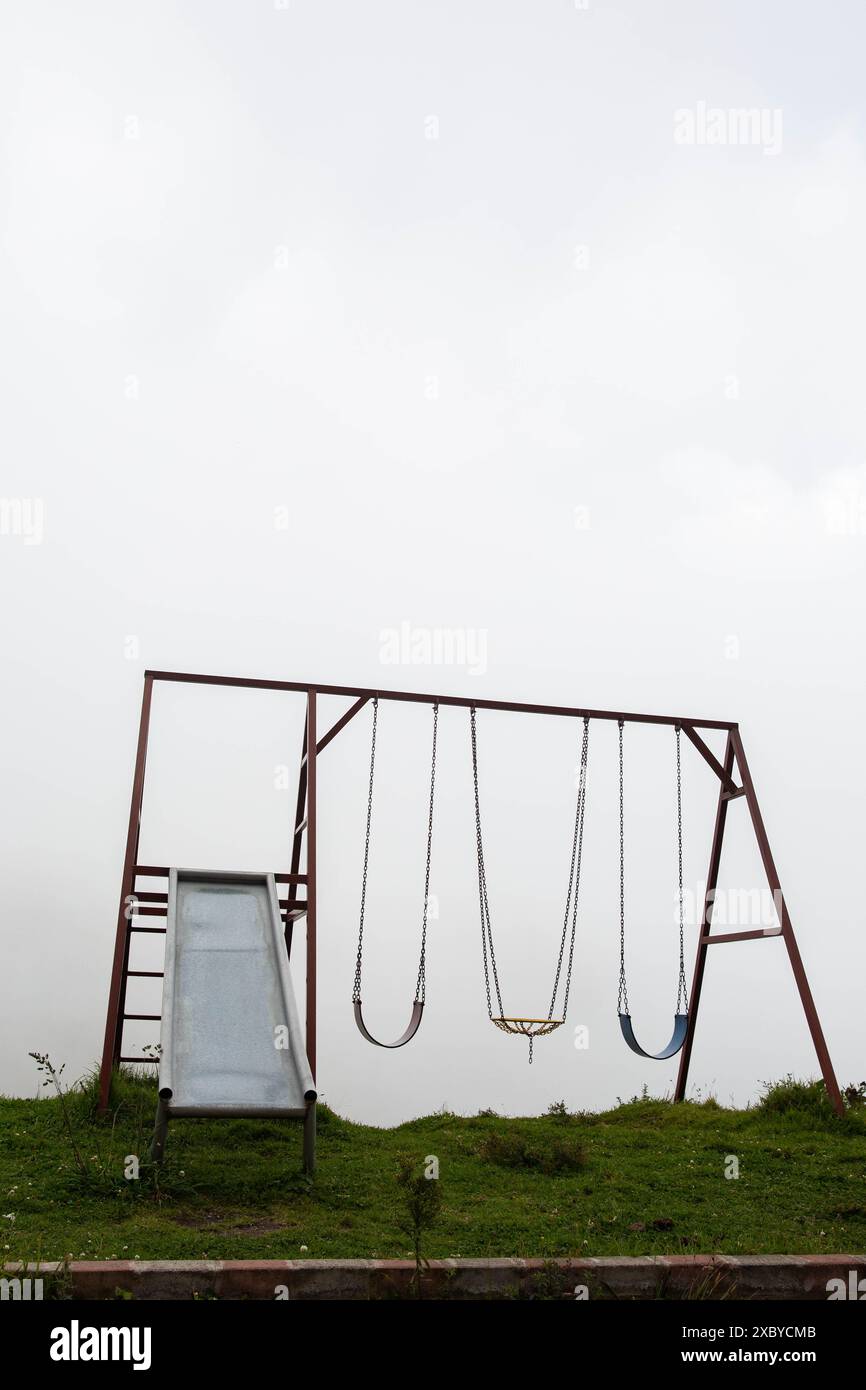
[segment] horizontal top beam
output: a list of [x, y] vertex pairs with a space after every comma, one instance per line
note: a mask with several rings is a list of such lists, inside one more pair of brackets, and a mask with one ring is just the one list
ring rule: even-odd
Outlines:
[[365, 698], [460, 707], [524, 713], [672, 726], [680, 724], [698, 728], [729, 730], [737, 727], [735, 722], [687, 717], [613, 711], [453, 696], [382, 689], [372, 689], [275, 680], [147, 670], [144, 677], [149, 680], [284, 691], [306, 694], [313, 693], [356, 699]]

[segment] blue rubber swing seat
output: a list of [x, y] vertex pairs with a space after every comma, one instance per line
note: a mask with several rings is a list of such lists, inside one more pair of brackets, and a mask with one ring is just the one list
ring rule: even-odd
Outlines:
[[672, 1057], [680, 1051], [686, 1038], [688, 1027], [688, 1014], [675, 1014], [673, 1034], [667, 1046], [662, 1050], [655, 1053], [649, 1052], [642, 1048], [635, 1036], [630, 1015], [619, 1013], [619, 1020], [622, 1034], [625, 1041], [631, 1050], [637, 1054], [649, 1059], [662, 1060]]
[[626, 974], [624, 812], [624, 760], [623, 737], [624, 721], [619, 719], [619, 835], [620, 887], [620, 973], [618, 1003], [618, 1015], [622, 1035], [629, 1048], [637, 1055], [652, 1060], [664, 1060], [673, 1057], [682, 1049], [688, 1033], [689, 1005], [684, 963], [684, 921], [681, 750], [681, 725], [675, 725], [676, 743], [676, 768], [679, 926], [679, 972], [673, 1031], [670, 1040], [662, 1050], [655, 1052], [646, 1051], [636, 1039], [630, 1015]]

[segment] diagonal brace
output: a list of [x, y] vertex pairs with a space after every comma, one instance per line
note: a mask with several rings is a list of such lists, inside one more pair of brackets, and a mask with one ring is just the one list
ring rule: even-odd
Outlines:
[[321, 752], [362, 708], [368, 703], [369, 697], [365, 695], [358, 698], [352, 705], [336, 722], [331, 728], [318, 742], [316, 748], [317, 754]]
[[686, 735], [718, 777], [728, 793], [734, 794], [740, 791], [733, 778], [717, 759], [705, 742], [690, 724], [684, 722], [681, 726]]

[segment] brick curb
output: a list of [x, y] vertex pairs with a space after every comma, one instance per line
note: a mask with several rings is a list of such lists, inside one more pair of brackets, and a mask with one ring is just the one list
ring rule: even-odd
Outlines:
[[[424, 1277], [424, 1295], [431, 1299], [576, 1298], [578, 1286], [586, 1286], [589, 1298], [641, 1299], [699, 1297], [708, 1298], [827, 1300], [830, 1279], [841, 1279], [847, 1291], [866, 1278], [866, 1255], [696, 1255], [554, 1259], [452, 1259], [431, 1261]], [[111, 1300], [121, 1292], [138, 1300], [190, 1300], [196, 1297], [227, 1299], [373, 1300], [411, 1297], [414, 1266], [410, 1260], [232, 1260], [224, 1261], [86, 1261], [5, 1266], [3, 1278], [42, 1276], [49, 1288], [52, 1277], [59, 1278], [61, 1292], [83, 1300]]]

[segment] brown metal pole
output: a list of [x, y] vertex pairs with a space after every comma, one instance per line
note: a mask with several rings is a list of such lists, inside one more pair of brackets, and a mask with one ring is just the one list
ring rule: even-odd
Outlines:
[[768, 882], [771, 889], [785, 942], [828, 1094], [837, 1114], [844, 1115], [844, 1105], [799, 950], [762, 817], [738, 729], [734, 728], [731, 733], [739, 774], [744, 788], [752, 822]]
[[[302, 835], [296, 829], [303, 821], [306, 802], [307, 776], [307, 746], [308, 720], [306, 714], [301, 749], [301, 756], [295, 814], [292, 831], [291, 875], [295, 876], [299, 872], [302, 841]], [[287, 953], [290, 958], [293, 936], [293, 923], [288, 915], [297, 899], [298, 884], [291, 884], [287, 897], [287, 919], [285, 931], [285, 938]]]
[[727, 738], [723, 769], [726, 779], [720, 781], [717, 809], [705, 893], [703, 912], [698, 935], [698, 945], [690, 997], [686, 1036], [681, 1054], [674, 1098], [675, 1102], [685, 1101], [690, 1061], [696, 1026], [706, 959], [707, 944], [704, 939], [711, 927], [713, 905], [718, 878], [728, 802], [724, 795], [726, 782], [731, 778], [734, 754], [731, 733]]
[[131, 922], [127, 916], [127, 899], [133, 893], [135, 881], [135, 869], [138, 849], [153, 683], [151, 674], [145, 673], [133, 785], [116, 933], [115, 945], [100, 1076], [99, 1110], [104, 1111], [109, 1103], [112, 1069], [121, 1056], [122, 1025]]
[[308, 693], [307, 714], [307, 748], [306, 752], [307, 794], [307, 912], [306, 917], [307, 939], [306, 1020], [306, 1045], [310, 1069], [315, 1080], [316, 1070], [317, 936], [317, 883], [316, 860], [317, 846], [316, 823], [317, 801], [317, 710], [315, 689]]

